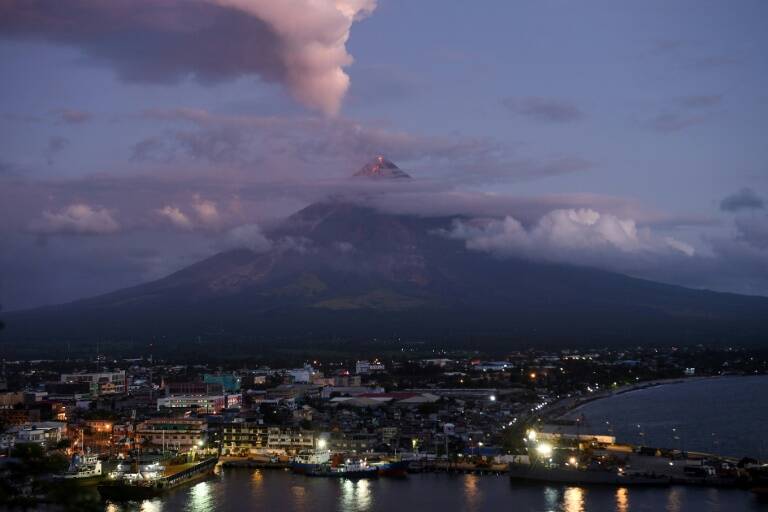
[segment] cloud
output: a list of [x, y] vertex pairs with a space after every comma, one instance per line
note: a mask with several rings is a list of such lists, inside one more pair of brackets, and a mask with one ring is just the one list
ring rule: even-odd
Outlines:
[[80, 110], [63, 108], [56, 110], [53, 112], [61, 123], [70, 124], [82, 124], [91, 120], [92, 116], [90, 113]]
[[738, 231], [738, 238], [749, 245], [762, 250], [768, 249], [768, 215], [758, 215], [754, 216], [743, 216], [735, 218], [735, 225]]
[[738, 192], [724, 198], [720, 204], [720, 209], [729, 212], [736, 212], [741, 210], [760, 209], [765, 208], [765, 200], [761, 197], [753, 190], [749, 188], [743, 188]]
[[676, 103], [682, 107], [691, 109], [711, 107], [722, 103], [723, 95], [692, 95], [680, 97], [676, 99]]
[[192, 206], [198, 217], [203, 224], [211, 226], [217, 225], [221, 220], [221, 216], [218, 209], [217, 204], [213, 201], [207, 199], [203, 199], [202, 196], [195, 194]]
[[44, 153], [48, 165], [53, 165], [56, 156], [58, 156], [70, 143], [69, 139], [59, 136], [51, 136], [48, 140]]
[[0, 2], [0, 36], [41, 39], [80, 48], [93, 61], [112, 65], [123, 80], [136, 82], [173, 83], [190, 77], [202, 83], [211, 83], [257, 74], [263, 81], [282, 84], [302, 104], [330, 115], [337, 114], [349, 85], [349, 77], [343, 70], [353, 62], [346, 48], [352, 24], [372, 13], [376, 6], [375, 0], [167, 0], [112, 0], [108, 2], [93, 2], [89, 0], [37, 0], [30, 2]]
[[511, 112], [517, 115], [521, 115], [539, 121], [554, 123], [567, 123], [581, 120], [586, 116], [578, 107], [567, 101], [549, 98], [536, 97], [518, 98], [509, 97], [502, 100], [502, 104]]
[[334, 248], [340, 252], [344, 253], [348, 253], [356, 251], [355, 250], [355, 248], [353, 244], [349, 242], [344, 241], [341, 241], [334, 243]]
[[534, 158], [520, 155], [512, 148], [492, 138], [456, 135], [434, 136], [411, 133], [376, 124], [366, 125], [347, 118], [281, 117], [250, 115], [223, 115], [197, 109], [178, 108], [150, 110], [142, 114], [144, 118], [153, 122], [162, 121], [168, 125], [162, 133], [149, 135], [134, 145], [132, 158], [137, 164], [158, 163], [175, 166], [181, 163], [237, 167], [249, 173], [296, 175], [301, 173], [315, 177], [347, 176], [357, 170], [351, 162], [365, 163], [374, 155], [382, 154], [419, 172], [422, 179], [427, 177], [464, 183], [491, 182], [505, 180], [525, 180], [584, 171], [592, 167], [593, 163], [574, 155]]
[[193, 224], [189, 217], [178, 208], [170, 205], [163, 206], [163, 208], [156, 210], [158, 214], [168, 220], [174, 226], [183, 230], [190, 230], [193, 228]]
[[705, 122], [705, 118], [698, 116], [683, 115], [676, 113], [662, 113], [649, 120], [648, 125], [653, 130], [664, 133], [669, 133], [681, 131], [694, 126], [699, 125]]
[[93, 207], [84, 203], [74, 203], [57, 212], [44, 211], [42, 215], [43, 219], [32, 223], [31, 227], [33, 231], [46, 234], [57, 234], [62, 233], [77, 234], [100, 235], [116, 233], [121, 227], [106, 208]]
[[625, 271], [636, 270], [643, 261], [657, 256], [690, 257], [695, 254], [695, 249], [686, 243], [668, 236], [664, 237], [657, 236], [649, 228], [639, 228], [634, 220], [626, 219], [586, 208], [552, 210], [529, 227], [525, 227], [520, 221], [510, 216], [500, 219], [455, 220], [451, 230], [442, 233], [451, 238], [464, 240], [468, 249], [493, 253], [502, 256], [515, 256], [564, 263], [593, 266]]
[[246, 248], [256, 252], [266, 252], [272, 247], [272, 243], [263, 233], [259, 225], [254, 223], [238, 226], [233, 228], [227, 232], [225, 246], [229, 248]]

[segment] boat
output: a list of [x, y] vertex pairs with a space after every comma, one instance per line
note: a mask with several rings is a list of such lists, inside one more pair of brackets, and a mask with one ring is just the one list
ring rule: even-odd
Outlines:
[[509, 463], [508, 472], [511, 479], [515, 480], [582, 485], [604, 484], [622, 486], [662, 486], [670, 484], [670, 478], [662, 475], [629, 472], [623, 468], [600, 468], [592, 466], [582, 467], [551, 465], [536, 463]]
[[171, 489], [204, 477], [212, 473], [218, 462], [218, 457], [214, 456], [198, 462], [167, 468], [156, 462], [143, 465], [133, 464], [122, 464], [110, 474], [108, 479], [96, 487], [103, 499], [118, 501], [144, 499], [158, 496]]
[[371, 465], [377, 468], [379, 476], [392, 477], [403, 477], [407, 475], [411, 460], [402, 460], [387, 461], [383, 461], [375, 463], [371, 463]]
[[298, 453], [290, 462], [289, 466], [293, 472], [300, 474], [305, 474], [308, 472], [317, 470], [321, 466], [330, 462], [330, 451], [325, 449], [317, 449], [313, 450], [305, 450]]
[[321, 464], [305, 473], [307, 476], [355, 479], [364, 478], [375, 478], [379, 476], [379, 468], [373, 465], [369, 465], [366, 460], [356, 460], [348, 459], [343, 462], [337, 464], [332, 462]]
[[102, 464], [97, 455], [89, 454], [74, 454], [66, 473], [62, 475], [58, 475], [57, 478], [63, 480], [83, 485], [95, 484], [103, 479], [102, 468]]

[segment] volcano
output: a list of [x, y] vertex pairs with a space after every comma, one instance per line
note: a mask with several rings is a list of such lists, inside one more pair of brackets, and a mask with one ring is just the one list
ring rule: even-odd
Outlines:
[[[440, 340], [484, 337], [526, 344], [608, 345], [646, 343], [768, 343], [768, 299], [683, 288], [596, 269], [518, 259], [498, 259], [488, 254], [468, 250], [464, 243], [441, 235], [455, 219], [447, 217], [430, 218], [383, 213], [349, 198], [335, 198], [307, 206], [267, 233], [273, 245], [265, 252], [238, 249], [220, 253], [156, 281], [67, 304], [8, 314], [5, 339], [14, 343], [44, 340], [148, 339], [163, 340], [217, 339], [258, 340], [277, 343], [279, 339], [358, 339], [382, 337]], [[381, 156], [376, 158], [354, 175], [358, 179], [408, 179], [409, 175]]]

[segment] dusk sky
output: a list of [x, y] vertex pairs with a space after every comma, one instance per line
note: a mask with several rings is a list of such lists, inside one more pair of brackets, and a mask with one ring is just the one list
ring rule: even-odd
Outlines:
[[[369, 204], [389, 212], [425, 215], [462, 215], [451, 235], [473, 250], [601, 268], [690, 287], [768, 296], [768, 3], [761, 0], [725, 1], [456, 2], [443, 0], [109, 0], [0, 0], [0, 302], [6, 311], [68, 301], [159, 278], [220, 251], [241, 246], [263, 251], [273, 242], [263, 233], [290, 213], [332, 194], [367, 195]], [[414, 178], [392, 184], [352, 182], [348, 177], [377, 154], [384, 154]]]

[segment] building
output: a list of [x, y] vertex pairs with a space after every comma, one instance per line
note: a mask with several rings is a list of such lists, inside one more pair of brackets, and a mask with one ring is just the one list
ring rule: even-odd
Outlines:
[[249, 455], [269, 453], [294, 454], [302, 450], [314, 448], [317, 436], [314, 432], [292, 427], [267, 426], [262, 424], [242, 422], [226, 423], [222, 428], [222, 452], [226, 455]]
[[33, 424], [26, 424], [13, 429], [16, 444], [30, 443], [39, 444], [45, 447], [55, 447], [65, 436], [67, 431], [65, 422], [41, 422]]
[[159, 448], [165, 450], [174, 448], [180, 451], [187, 451], [194, 447], [201, 447], [206, 441], [206, 425], [205, 420], [180, 418], [154, 418], [140, 424], [136, 427], [137, 442], [145, 443], [154, 448]]
[[241, 387], [241, 379], [239, 376], [232, 374], [203, 374], [203, 383], [208, 384], [220, 384], [226, 393], [236, 393], [240, 391]]
[[156, 401], [158, 411], [164, 408], [183, 410], [195, 410], [208, 413], [218, 413], [223, 409], [240, 407], [242, 400], [241, 393], [231, 394], [226, 394], [223, 383], [187, 382], [180, 383], [170, 383], [165, 386], [166, 396], [160, 397]]
[[113, 372], [82, 373], [68, 374], [61, 374], [60, 382], [69, 384], [80, 383], [88, 383], [91, 395], [96, 396], [111, 394], [118, 394], [125, 393], [127, 389], [126, 380], [126, 374], [124, 370]]
[[377, 372], [382, 372], [386, 370], [385, 366], [377, 360], [373, 362], [366, 360], [358, 360], [356, 363], [356, 369], [355, 373], [359, 375], [363, 375], [372, 373]]
[[164, 408], [174, 409], [189, 410], [195, 409], [199, 412], [213, 413], [217, 415], [222, 409], [236, 408], [240, 407], [242, 395], [238, 394], [229, 395], [223, 394], [209, 395], [205, 394], [201, 395], [195, 394], [176, 394], [163, 397], [157, 399], [157, 409], [160, 410]]

